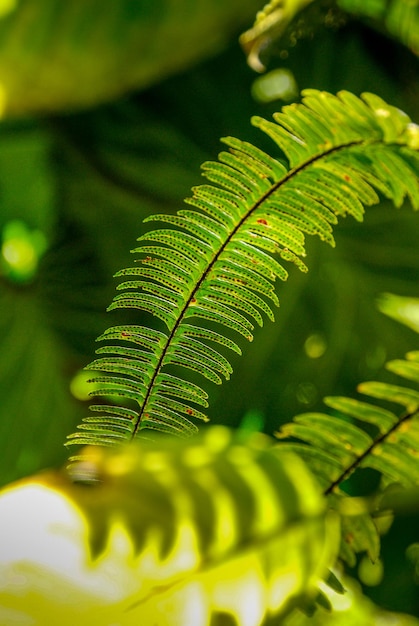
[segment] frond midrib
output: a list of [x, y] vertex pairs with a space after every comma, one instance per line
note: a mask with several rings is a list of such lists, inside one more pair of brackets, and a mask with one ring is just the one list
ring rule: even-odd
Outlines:
[[419, 416], [419, 412], [417, 408], [413, 411], [408, 411], [399, 417], [398, 421], [385, 432], [377, 436], [369, 446], [365, 449], [363, 453], [359, 456], [343, 470], [339, 476], [323, 492], [325, 496], [332, 494], [353, 472], [361, 466], [363, 461], [366, 459], [381, 445], [406, 422]]
[[170, 345], [183, 321], [186, 312], [189, 308], [195, 296], [228, 244], [247, 219], [251, 213], [264, 203], [267, 199], [280, 189], [283, 185], [296, 175], [317, 161], [324, 157], [334, 153], [351, 147], [357, 145], [380, 143], [380, 140], [360, 139], [340, 144], [313, 156], [299, 165], [288, 171], [280, 180], [275, 183], [256, 201], [251, 206], [227, 237], [200, 276], [178, 316], [177, 320], [167, 336], [167, 341], [162, 349], [161, 354], [151, 379], [141, 407], [138, 413], [138, 417], [130, 438], [134, 440], [141, 427], [142, 421], [147, 412], [147, 404], [153, 392], [154, 386], [163, 366], [163, 363]]

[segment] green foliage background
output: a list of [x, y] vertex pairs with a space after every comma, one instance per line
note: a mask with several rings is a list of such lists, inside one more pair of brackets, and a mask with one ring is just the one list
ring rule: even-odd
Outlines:
[[[75, 398], [69, 385], [93, 356], [95, 338], [112, 323], [142, 322], [126, 313], [103, 313], [114, 293], [113, 272], [131, 264], [129, 253], [142, 229], [141, 220], [152, 212], [175, 211], [192, 186], [200, 182], [199, 165], [220, 151], [219, 137], [228, 134], [262, 144], [260, 135], [248, 123], [253, 113], [267, 117], [285, 103], [281, 100], [263, 104], [252, 97], [252, 86], [257, 76], [248, 66], [237, 39], [263, 4], [257, 0], [202, 0], [118, 1], [118, 10], [108, 11], [95, 0], [73, 1], [65, 11], [58, 0], [23, 0], [7, 13], [7, 2], [0, 3], [0, 99], [4, 99], [4, 113], [0, 128], [0, 231], [3, 244], [8, 242], [10, 224], [19, 221], [21, 239], [40, 257], [33, 272], [13, 274], [3, 254], [0, 279], [0, 323], [2, 342], [0, 357], [0, 480], [3, 484], [49, 465], [60, 465], [67, 456], [62, 442], [86, 413], [87, 403]], [[346, 222], [336, 229], [336, 250], [310, 240], [310, 271], [306, 276], [296, 271], [279, 293], [282, 304], [275, 325], [270, 325], [234, 364], [233, 380], [212, 392], [211, 421], [236, 426], [246, 417], [258, 416], [269, 434], [299, 411], [319, 408], [325, 394], [351, 394], [359, 380], [382, 378], [383, 362], [417, 348], [417, 335], [380, 314], [375, 301], [383, 291], [416, 297], [418, 290], [417, 216], [404, 207], [398, 212], [384, 203], [367, 211], [364, 225]], [[382, 20], [360, 14], [342, 18], [340, 29], [317, 26], [314, 35], [272, 51], [267, 69], [289, 68], [299, 88], [374, 92], [419, 120], [418, 60], [413, 51], [393, 37]], [[384, 557], [388, 575], [372, 593], [382, 606], [419, 615], [416, 586], [403, 549], [418, 536], [401, 519]], [[322, 347], [318, 358], [309, 358], [312, 344]], [[40, 230], [47, 246], [36, 247]]]

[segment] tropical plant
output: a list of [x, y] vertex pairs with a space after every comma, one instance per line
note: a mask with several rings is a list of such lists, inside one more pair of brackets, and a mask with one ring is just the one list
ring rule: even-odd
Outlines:
[[[375, 94], [304, 89], [301, 101], [281, 108], [272, 121], [254, 115], [252, 124], [275, 142], [273, 149], [229, 136], [217, 162], [204, 162], [203, 171], [210, 183], [194, 187], [188, 206], [175, 213], [158, 213], [144, 219], [166, 225], [141, 234], [137, 265], [117, 272], [119, 292], [108, 309], [128, 315], [128, 319], [99, 334], [98, 357], [87, 368], [96, 402], [67, 443], [85, 446], [71, 457], [67, 470], [38, 476], [5, 489], [0, 500], [0, 530], [5, 548], [2, 559], [6, 583], [0, 591], [2, 623], [50, 623], [58, 618], [64, 624], [149, 624], [222, 625], [378, 623], [383, 614], [367, 602], [347, 575], [365, 553], [380, 571], [381, 535], [389, 530], [395, 515], [417, 516], [419, 390], [389, 382], [366, 382], [357, 389], [375, 402], [338, 396], [324, 399], [333, 413], [309, 412], [277, 426], [275, 438], [249, 431], [245, 424], [236, 431], [218, 426], [204, 426], [197, 435], [197, 422], [208, 422], [209, 395], [201, 380], [219, 384], [233, 373], [231, 353], [241, 354], [243, 338], [252, 342], [255, 326], [274, 319], [273, 307], [280, 304], [274, 282], [296, 277], [293, 267], [307, 273], [305, 258], [311, 254], [305, 235], [313, 235], [335, 247], [333, 228], [347, 214], [362, 222], [365, 207], [389, 200], [399, 209], [404, 203], [419, 209], [419, 127], [404, 113]], [[256, 54], [251, 33], [244, 38], [252, 59], [290, 23], [292, 37], [293, 19], [311, 3], [281, 3], [274, 1], [256, 19]], [[419, 351], [410, 351], [404, 360], [390, 360], [388, 370], [409, 381], [419, 382]], [[393, 317], [401, 317], [399, 298], [387, 295], [379, 306]], [[16, 533], [16, 512], [32, 510], [36, 501], [40, 518], [26, 519]], [[5, 234], [5, 243], [14, 242], [22, 225], [17, 223]], [[38, 233], [30, 233], [31, 247], [41, 250], [45, 243]], [[40, 525], [25, 544], [27, 522]], [[414, 617], [391, 615], [402, 624], [417, 624]], [[32, 265], [22, 281], [32, 278]], [[53, 543], [57, 528], [61, 543]]]

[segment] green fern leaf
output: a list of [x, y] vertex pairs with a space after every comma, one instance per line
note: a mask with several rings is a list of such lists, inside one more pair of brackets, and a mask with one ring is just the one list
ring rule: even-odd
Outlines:
[[[345, 91], [335, 95], [306, 89], [302, 104], [286, 106], [271, 122], [256, 116], [251, 122], [274, 140], [277, 147], [273, 157], [248, 143], [232, 138], [224, 139], [230, 151], [221, 152], [218, 162], [203, 164], [204, 175], [212, 183], [195, 188], [188, 202], [194, 209], [182, 209], [177, 215], [156, 215], [146, 219], [169, 225], [143, 234], [134, 252], [140, 255], [137, 266], [123, 270], [116, 275], [124, 279], [109, 309], [132, 308], [156, 318], [155, 331], [139, 326], [110, 329], [100, 340], [116, 339], [125, 347], [136, 343], [142, 350], [101, 350], [101, 357], [89, 366], [107, 374], [96, 378], [96, 396], [128, 398], [135, 413], [129, 437], [133, 438], [144, 428], [154, 428], [191, 435], [196, 429], [192, 417], [207, 418], [188, 404], [207, 397], [203, 390], [181, 382], [185, 370], [217, 383], [231, 375], [231, 366], [222, 351], [224, 347], [239, 352], [239, 346], [227, 336], [233, 331], [251, 342], [255, 325], [262, 325], [265, 317], [274, 319], [273, 308], [279, 304], [275, 289], [276, 279], [286, 280], [288, 274], [284, 261], [293, 263], [305, 272], [305, 234], [315, 235], [334, 246], [332, 229], [340, 216], [352, 215], [356, 220], [362, 220], [364, 207], [379, 201], [381, 193], [399, 206], [407, 197], [415, 208], [419, 207], [418, 157], [419, 131], [404, 113], [368, 93], [359, 98]], [[86, 421], [82, 432], [70, 436], [68, 443], [103, 442], [99, 422]], [[121, 430], [107, 428], [119, 418], [114, 411], [103, 415], [103, 433], [106, 441], [119, 441], [126, 428], [126, 414]]]
[[[374, 469], [382, 475], [382, 487], [395, 482], [405, 488], [419, 486], [419, 390], [387, 383], [367, 382], [359, 385], [358, 390], [363, 394], [385, 402], [391, 406], [395, 404], [403, 407], [403, 411], [398, 414], [389, 409], [355, 399], [340, 397], [325, 397], [325, 403], [334, 411], [333, 415], [310, 413], [297, 416], [292, 423], [286, 424], [276, 433], [278, 438], [284, 440], [280, 445], [284, 450], [299, 454], [309, 466], [327, 495], [331, 498], [331, 505], [339, 508], [339, 499], [344, 496], [343, 486], [353, 473], [362, 468]], [[355, 553], [361, 550], [367, 550], [374, 561], [379, 555], [379, 535], [372, 516], [366, 513], [343, 518], [341, 557], [352, 566], [356, 563]], [[388, 363], [386, 368], [405, 379], [419, 383], [419, 362], [418, 351], [407, 354], [407, 360], [396, 360]], [[376, 433], [371, 433], [371, 425]]]

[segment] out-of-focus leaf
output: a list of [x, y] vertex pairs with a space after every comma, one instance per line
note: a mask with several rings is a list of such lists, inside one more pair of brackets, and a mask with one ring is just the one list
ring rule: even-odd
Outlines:
[[253, 70], [263, 72], [266, 68], [265, 57], [269, 58], [274, 48], [280, 47], [284, 50], [290, 47], [294, 47], [301, 38], [312, 38], [317, 29], [324, 26], [336, 28], [344, 23], [343, 14], [336, 10], [335, 2], [331, 0], [270, 0], [262, 10], [258, 12], [253, 26], [240, 36], [240, 42], [247, 57], [248, 63]]
[[76, 404], [71, 399], [65, 377], [62, 372], [63, 364], [62, 354], [49, 325], [41, 302], [30, 293], [17, 293], [7, 289], [0, 293], [0, 329], [2, 340], [0, 355], [0, 483], [3, 484], [45, 466], [63, 462], [65, 456], [59, 442], [64, 433], [70, 428], [80, 413]]
[[404, 296], [400, 296], [388, 293], [383, 293], [378, 300], [378, 307], [381, 312], [410, 328], [416, 332], [419, 332], [419, 298]]
[[[337, 518], [325, 512], [325, 502], [307, 470], [297, 457], [285, 455], [264, 435], [236, 436], [225, 428], [213, 427], [192, 441], [165, 439], [112, 451], [87, 450], [78, 464], [71, 466], [72, 477], [87, 484], [72, 484], [64, 474], [50, 473], [9, 486], [0, 496], [0, 527], [1, 619], [29, 621], [35, 626], [44, 626], [58, 620], [64, 626], [111, 625], [200, 626], [223, 625], [227, 613], [237, 626], [259, 626], [267, 615], [279, 615], [297, 603], [316, 596], [317, 586], [336, 556], [338, 531]], [[92, 560], [89, 552], [92, 542], [97, 550]]]
[[[329, 592], [329, 598], [332, 607], [332, 611], [327, 612], [320, 608], [313, 616], [308, 617], [296, 612], [284, 620], [283, 626], [419, 626], [419, 619], [412, 615], [387, 611], [376, 605], [363, 595], [359, 584], [354, 579], [343, 578], [342, 582], [346, 590], [344, 595], [333, 594]], [[265, 626], [275, 626], [269, 623]]]
[[313, 2], [313, 0], [273, 0], [268, 3], [257, 15], [253, 27], [241, 35], [240, 42], [246, 54], [249, 65], [256, 71], [264, 71], [265, 67], [261, 61], [260, 56], [260, 52], [270, 45], [274, 40], [280, 38], [291, 21], [302, 9]]
[[0, 17], [0, 108], [3, 115], [15, 115], [66, 110], [89, 106], [118, 97], [133, 89], [143, 88], [212, 54], [218, 52], [252, 17], [260, 5], [259, 0], [139, 0], [73, 0], [69, 3], [58, 0], [21, 0], [10, 4]]
[[415, 54], [419, 55], [419, 3], [415, 0], [337, 0], [338, 5], [350, 14], [367, 21], [370, 25], [383, 31], [398, 40], [405, 45]]
[[60, 439], [76, 418], [78, 411], [69, 394], [63, 370], [64, 360], [49, 322], [48, 309], [40, 296], [39, 279], [42, 274], [43, 256], [52, 239], [55, 219], [55, 194], [54, 179], [49, 168], [48, 155], [50, 143], [48, 134], [30, 123], [19, 126], [9, 126], [2, 129], [0, 140], [0, 328], [1, 335], [0, 364], [0, 485], [39, 469], [47, 464], [61, 463], [64, 457]]
[[419, 4], [414, 0], [334, 0], [271, 0], [257, 15], [253, 26], [239, 37], [250, 67], [256, 71], [263, 72], [269, 62], [274, 56], [284, 59], [288, 57], [288, 52], [304, 39], [310, 39], [314, 36], [321, 38], [327, 29], [336, 30], [355, 19], [365, 23], [373, 29], [400, 42], [415, 54], [419, 55]]

